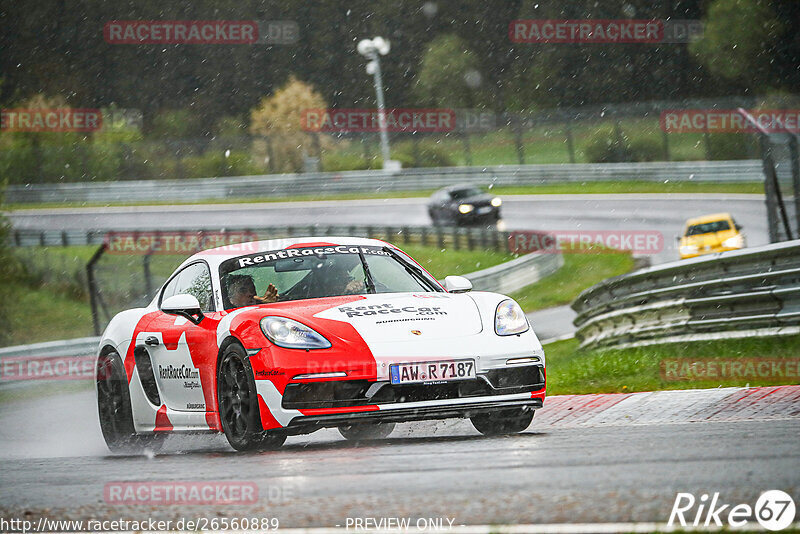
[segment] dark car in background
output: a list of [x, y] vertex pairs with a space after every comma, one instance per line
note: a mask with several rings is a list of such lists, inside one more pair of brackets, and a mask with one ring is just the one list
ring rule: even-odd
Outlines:
[[495, 223], [501, 218], [500, 211], [502, 200], [498, 197], [488, 194], [475, 186], [469, 185], [456, 185], [444, 188], [434, 193], [430, 198], [428, 205], [428, 212], [434, 225], [450, 224], [454, 225], [486, 223]]

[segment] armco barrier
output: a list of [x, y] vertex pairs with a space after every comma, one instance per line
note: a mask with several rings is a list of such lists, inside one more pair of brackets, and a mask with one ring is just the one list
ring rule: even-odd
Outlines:
[[0, 359], [8, 357], [30, 356], [41, 357], [40, 358], [80, 355], [90, 355], [96, 353], [100, 337], [86, 337], [62, 341], [44, 342], [40, 343], [0, 348]]
[[[93, 356], [97, 354], [98, 345], [100, 341], [99, 336], [39, 343], [0, 348], [0, 387], [12, 385], [36, 384], [47, 378], [37, 380], [19, 379], [17, 372], [17, 365], [20, 359], [27, 361], [36, 360], [36, 363], [44, 364], [46, 360], [52, 360]], [[14, 360], [14, 365], [8, 365], [10, 360]], [[27, 362], [23, 367], [28, 367]]]
[[739, 182], [743, 181], [760, 182], [764, 178], [760, 160], [738, 160], [731, 161], [651, 162], [580, 164], [515, 165], [406, 169], [392, 173], [381, 170], [247, 176], [177, 180], [159, 180], [13, 185], [8, 187], [5, 195], [7, 203], [77, 202], [100, 203], [113, 202], [196, 201], [254, 197], [284, 197], [296, 195], [321, 195], [328, 194], [428, 190], [461, 183], [506, 186], [576, 183], [603, 181], [640, 181]]
[[475, 290], [503, 293], [511, 293], [554, 273], [563, 266], [564, 260], [562, 254], [540, 253], [534, 253], [525, 255], [511, 261], [482, 270], [464, 275], [471, 281]]
[[[242, 234], [253, 235], [255, 240], [294, 237], [321, 236], [344, 236], [378, 238], [398, 245], [412, 243], [457, 249], [488, 249], [502, 251], [509, 250], [508, 245], [509, 233], [486, 227], [461, 228], [457, 227], [431, 226], [357, 225], [306, 225], [300, 226], [238, 227], [213, 228], [182, 230], [178, 229], [165, 231], [141, 229], [136, 231], [57, 230], [20, 229], [12, 231], [9, 244], [20, 247], [31, 246], [54, 246], [101, 245], [107, 242], [110, 236], [122, 236], [135, 240], [139, 238], [156, 239], [160, 236], [179, 236], [185, 238], [193, 236], [198, 238], [229, 235], [236, 237]], [[142, 255], [146, 251], [137, 251]]]
[[705, 256], [656, 266], [607, 280], [586, 290], [573, 302], [572, 307], [578, 314], [574, 321], [577, 338], [583, 347], [625, 347], [695, 340], [800, 334], [800, 239], [766, 246]]

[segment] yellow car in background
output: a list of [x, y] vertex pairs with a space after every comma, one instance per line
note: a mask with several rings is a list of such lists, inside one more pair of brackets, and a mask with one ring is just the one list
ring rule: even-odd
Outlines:
[[738, 225], [729, 213], [718, 213], [690, 219], [686, 222], [686, 226], [682, 236], [678, 238], [680, 242], [679, 249], [680, 258], [685, 259], [701, 255], [740, 249], [746, 247], [745, 236], [741, 233], [742, 227]]

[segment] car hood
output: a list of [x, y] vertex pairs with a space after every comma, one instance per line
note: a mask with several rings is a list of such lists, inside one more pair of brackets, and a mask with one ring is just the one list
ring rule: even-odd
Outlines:
[[726, 240], [737, 235], [736, 231], [731, 229], [717, 232], [682, 237], [682, 246], [696, 246], [701, 249], [705, 247], [716, 247], [721, 245]]
[[369, 346], [390, 342], [423, 341], [467, 336], [480, 333], [483, 327], [478, 308], [474, 300], [465, 294], [429, 293], [394, 293], [388, 294], [366, 295], [349, 303], [337, 305], [313, 315], [314, 318], [338, 321], [350, 324]]
[[466, 203], [471, 204], [479, 204], [481, 205], [486, 204], [490, 204], [493, 197], [487, 194], [482, 194], [480, 195], [476, 195], [458, 200], [457, 203], [462, 204]]

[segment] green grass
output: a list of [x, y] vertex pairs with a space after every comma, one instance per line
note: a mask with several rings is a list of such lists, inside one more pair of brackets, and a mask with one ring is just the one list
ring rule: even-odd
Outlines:
[[[519, 164], [519, 159], [514, 133], [510, 127], [495, 131], [469, 134], [471, 161], [467, 160], [467, 153], [463, 138], [456, 133], [429, 134], [422, 137], [418, 143], [420, 154], [425, 151], [426, 147], [435, 146], [437, 151], [446, 154], [454, 165], [488, 165]], [[570, 157], [567, 140], [567, 130], [565, 125], [556, 123], [536, 126], [523, 132], [522, 139], [524, 162], [530, 164], [570, 163]], [[658, 148], [657, 158], [663, 158], [664, 135], [660, 128], [658, 115], [648, 118], [627, 118], [619, 121], [621, 132], [630, 139], [636, 141], [646, 141]], [[706, 141], [702, 133], [671, 133], [666, 136], [671, 161], [706, 160]], [[587, 148], [597, 132], [613, 130], [616, 124], [612, 119], [573, 123], [572, 129], [575, 163], [588, 163]], [[346, 141], [336, 143], [327, 150], [327, 154], [344, 154], [363, 162], [364, 150], [360, 143]], [[379, 158], [377, 142], [371, 142], [368, 150], [370, 159]], [[393, 143], [393, 150], [396, 145], [409, 143], [408, 138], [400, 136]], [[757, 147], [750, 141], [751, 158], [757, 158]]]
[[511, 295], [520, 305], [525, 312], [529, 312], [554, 306], [568, 304], [574, 300], [581, 291], [605, 279], [626, 273], [632, 270], [634, 266], [634, 260], [629, 253], [609, 252], [610, 253], [564, 254], [564, 264], [562, 268], [552, 275], [543, 279], [516, 292]]
[[498, 195], [549, 194], [643, 194], [647, 193], [666, 194], [716, 193], [739, 194], [764, 194], [764, 183], [756, 182], [726, 183], [694, 182], [675, 182], [661, 183], [642, 181], [627, 181], [623, 182], [587, 182], [571, 184], [560, 184], [521, 186], [496, 186], [491, 191]]
[[93, 336], [90, 306], [87, 301], [74, 299], [51, 290], [46, 285], [38, 288], [18, 287], [14, 291], [15, 308], [19, 311], [13, 317], [10, 326], [11, 333], [9, 345], [24, 344], [56, 340]]
[[508, 252], [504, 252], [488, 250], [470, 250], [446, 248], [440, 249], [433, 247], [410, 244], [406, 245], [398, 244], [399, 248], [406, 252], [440, 281], [449, 275], [461, 275], [480, 270], [512, 260], [517, 256]]
[[[764, 194], [764, 187], [762, 182], [721, 183], [707, 182], [676, 182], [662, 183], [642, 181], [624, 181], [622, 182], [588, 182], [553, 184], [520, 186], [495, 186], [490, 191], [497, 195], [576, 194], [676, 194], [710, 193], [727, 194]], [[203, 201], [157, 201], [101, 203], [69, 202], [29, 204], [8, 204], [3, 207], [7, 211], [59, 208], [86, 208], [119, 205], [132, 206], [155, 205], [185, 205], [261, 203], [318, 201], [323, 200], [345, 200], [429, 197], [436, 189], [426, 189], [413, 191], [386, 191], [371, 193], [358, 193], [299, 195], [280, 197], [254, 197], [211, 199]]]
[[800, 336], [704, 341], [658, 345], [628, 349], [580, 350], [576, 339], [561, 341], [546, 345], [548, 394], [621, 393], [625, 392], [726, 387], [763, 386], [800, 383], [796, 374], [792, 377], [759, 378], [749, 377], [708, 380], [667, 380], [662, 376], [661, 363], [682, 359], [695, 360], [718, 359], [740, 360], [746, 358], [797, 359], [800, 352]]
[[40, 247], [20, 247], [14, 249], [14, 253], [19, 259], [25, 263], [32, 262], [36, 263], [40, 262], [55, 266], [60, 269], [71, 268], [73, 267], [83, 269], [99, 247], [99, 245], [90, 245], [86, 246], [76, 246], [60, 247], [56, 246]]

